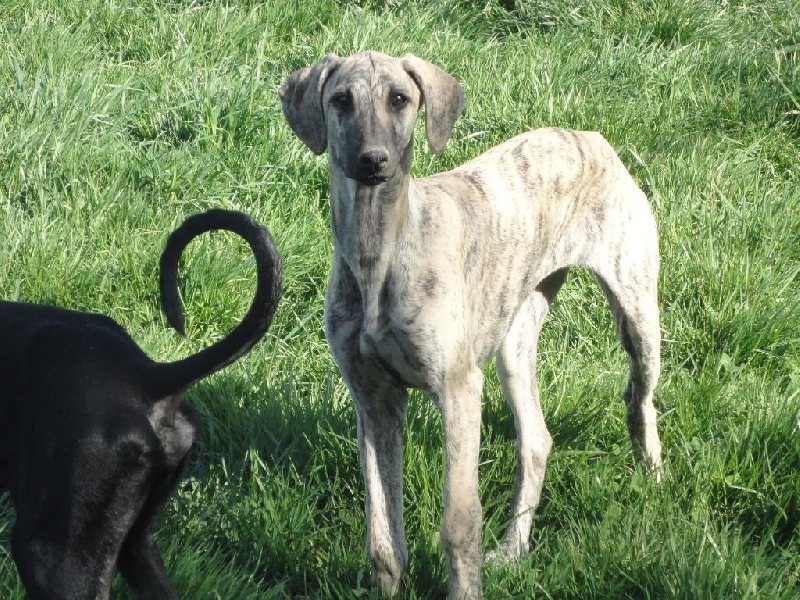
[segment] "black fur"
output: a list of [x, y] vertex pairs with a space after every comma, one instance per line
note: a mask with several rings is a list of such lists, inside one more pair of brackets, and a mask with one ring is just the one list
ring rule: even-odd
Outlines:
[[28, 303], [0, 302], [0, 486], [8, 488], [18, 516], [12, 534], [12, 553], [29, 599], [105, 599], [117, 568], [139, 599], [177, 598], [151, 534], [152, 524], [181, 477], [200, 424], [198, 412], [181, 396], [193, 383], [226, 366], [249, 350], [267, 331], [281, 295], [282, 262], [269, 232], [248, 216], [234, 211], [213, 210], [189, 217], [170, 237], [161, 258], [161, 302], [170, 324], [182, 333], [183, 315], [177, 288], [177, 264], [183, 250], [194, 237], [215, 229], [229, 230], [245, 238], [255, 254], [258, 280], [255, 298], [244, 319], [228, 336], [192, 356], [172, 363], [152, 362], [119, 325], [105, 316]]

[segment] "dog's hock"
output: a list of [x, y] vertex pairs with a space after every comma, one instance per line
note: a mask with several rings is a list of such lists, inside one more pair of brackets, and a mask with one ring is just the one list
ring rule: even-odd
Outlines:
[[341, 62], [340, 58], [334, 54], [328, 54], [312, 66], [294, 72], [286, 79], [278, 91], [284, 116], [294, 132], [315, 154], [319, 155], [325, 152], [327, 145], [327, 131], [322, 104], [322, 92], [326, 82]]
[[451, 134], [454, 124], [464, 107], [466, 100], [463, 88], [459, 82], [449, 74], [440, 68], [411, 54], [406, 54], [401, 60], [403, 67], [416, 84], [421, 92], [425, 106], [426, 126], [426, 136], [431, 152], [438, 153], [443, 150]]

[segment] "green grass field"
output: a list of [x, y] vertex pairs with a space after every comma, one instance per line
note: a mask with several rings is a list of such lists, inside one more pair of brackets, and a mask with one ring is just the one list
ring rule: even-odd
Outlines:
[[[444, 153], [430, 155], [419, 123], [415, 175], [444, 171], [527, 129], [552, 125], [600, 131], [609, 139], [650, 199], [660, 228], [663, 371], [656, 397], [666, 470], [661, 486], [633, 467], [620, 396], [628, 373], [605, 300], [591, 275], [574, 271], [549, 316], [539, 353], [545, 415], [555, 443], [532, 537], [532, 553], [515, 568], [484, 568], [486, 598], [799, 598], [800, 594], [800, 8], [796, 0], [532, 1], [498, 0], [382, 1], [114, 0], [4, 0], [0, 5], [0, 297], [105, 313], [120, 322], [152, 357], [168, 361], [198, 350], [231, 329], [252, 300], [254, 270], [247, 246], [231, 235], [207, 236], [191, 246], [185, 264], [186, 340], [168, 329], [158, 307], [157, 260], [168, 233], [189, 213], [216, 206], [248, 211], [272, 230], [285, 261], [284, 298], [266, 340], [236, 365], [194, 387], [189, 396], [206, 420], [191, 468], [159, 523], [157, 537], [182, 598], [371, 598], [354, 410], [322, 333], [323, 298], [331, 256], [326, 157], [314, 157], [290, 131], [281, 114], [276, 88], [286, 75], [330, 52], [345, 55], [364, 49], [416, 54], [445, 68], [464, 84], [469, 102]], [[425, 396], [413, 394], [408, 418], [405, 503], [410, 560], [402, 598], [435, 599], [445, 595], [445, 569], [439, 538], [443, 462], [440, 415]], [[515, 472], [513, 420], [489, 367], [484, 392], [480, 490], [484, 508], [484, 549], [491, 549], [508, 519]], [[24, 597], [9, 551], [13, 514], [7, 495], [0, 498], [0, 599]], [[117, 579], [114, 597], [130, 597]]]

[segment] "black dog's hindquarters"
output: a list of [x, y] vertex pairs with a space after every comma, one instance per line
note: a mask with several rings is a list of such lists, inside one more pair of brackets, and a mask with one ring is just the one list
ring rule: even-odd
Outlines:
[[213, 210], [189, 217], [170, 237], [162, 257], [161, 297], [170, 324], [181, 330], [182, 312], [177, 289], [177, 263], [184, 248], [195, 236], [219, 228], [237, 233], [249, 243], [256, 257], [257, 283], [255, 298], [244, 319], [229, 335], [195, 355], [173, 363], [158, 363], [150, 360], [121, 327], [108, 317], [33, 304], [0, 302], [0, 483], [9, 489], [18, 516], [12, 535], [12, 552], [29, 599], [61, 599], [106, 598], [117, 567], [138, 598], [177, 598], [151, 534], [153, 522], [179, 481], [200, 424], [197, 411], [181, 396], [192, 384], [235, 361], [261, 339], [269, 327], [281, 295], [281, 260], [269, 232], [248, 216], [235, 211]]
[[[3, 404], [10, 414], [1, 426], [10, 436], [9, 452], [3, 454], [9, 465], [4, 477], [18, 514], [12, 537], [12, 553], [30, 598], [90, 598], [106, 596], [120, 552], [124, 548], [120, 563], [130, 582], [146, 591], [161, 590], [153, 597], [170, 598], [171, 588], [157, 552], [139, 550], [152, 545], [150, 524], [171, 490], [184, 461], [171, 466], [149, 419], [152, 401], [144, 386], [149, 375], [149, 360], [120, 327], [107, 318], [34, 305], [4, 304], [0, 306], [0, 333], [5, 341], [16, 338], [21, 342], [16, 348], [3, 347], [0, 363], [16, 372], [1, 382], [5, 390]], [[183, 455], [194, 440], [197, 419], [193, 409], [184, 403], [180, 417]]]

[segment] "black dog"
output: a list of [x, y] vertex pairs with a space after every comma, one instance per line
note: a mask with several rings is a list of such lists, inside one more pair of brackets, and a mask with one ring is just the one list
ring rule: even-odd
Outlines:
[[170, 237], [161, 258], [160, 300], [170, 325], [183, 334], [183, 313], [177, 287], [177, 265], [182, 251], [193, 238], [215, 228], [235, 232], [246, 240], [255, 254], [258, 280], [255, 298], [244, 319], [228, 336], [192, 356], [173, 363], [158, 363], [149, 359], [121, 327], [108, 317], [35, 304], [0, 302], [0, 484], [8, 488], [18, 516], [12, 534], [12, 554], [30, 599], [106, 599], [117, 567], [138, 598], [177, 598], [151, 534], [153, 521], [179, 481], [199, 426], [199, 414], [181, 395], [197, 381], [222, 368], [247, 352], [267, 331], [281, 295], [282, 262], [269, 232], [245, 214], [215, 209], [189, 217]]

